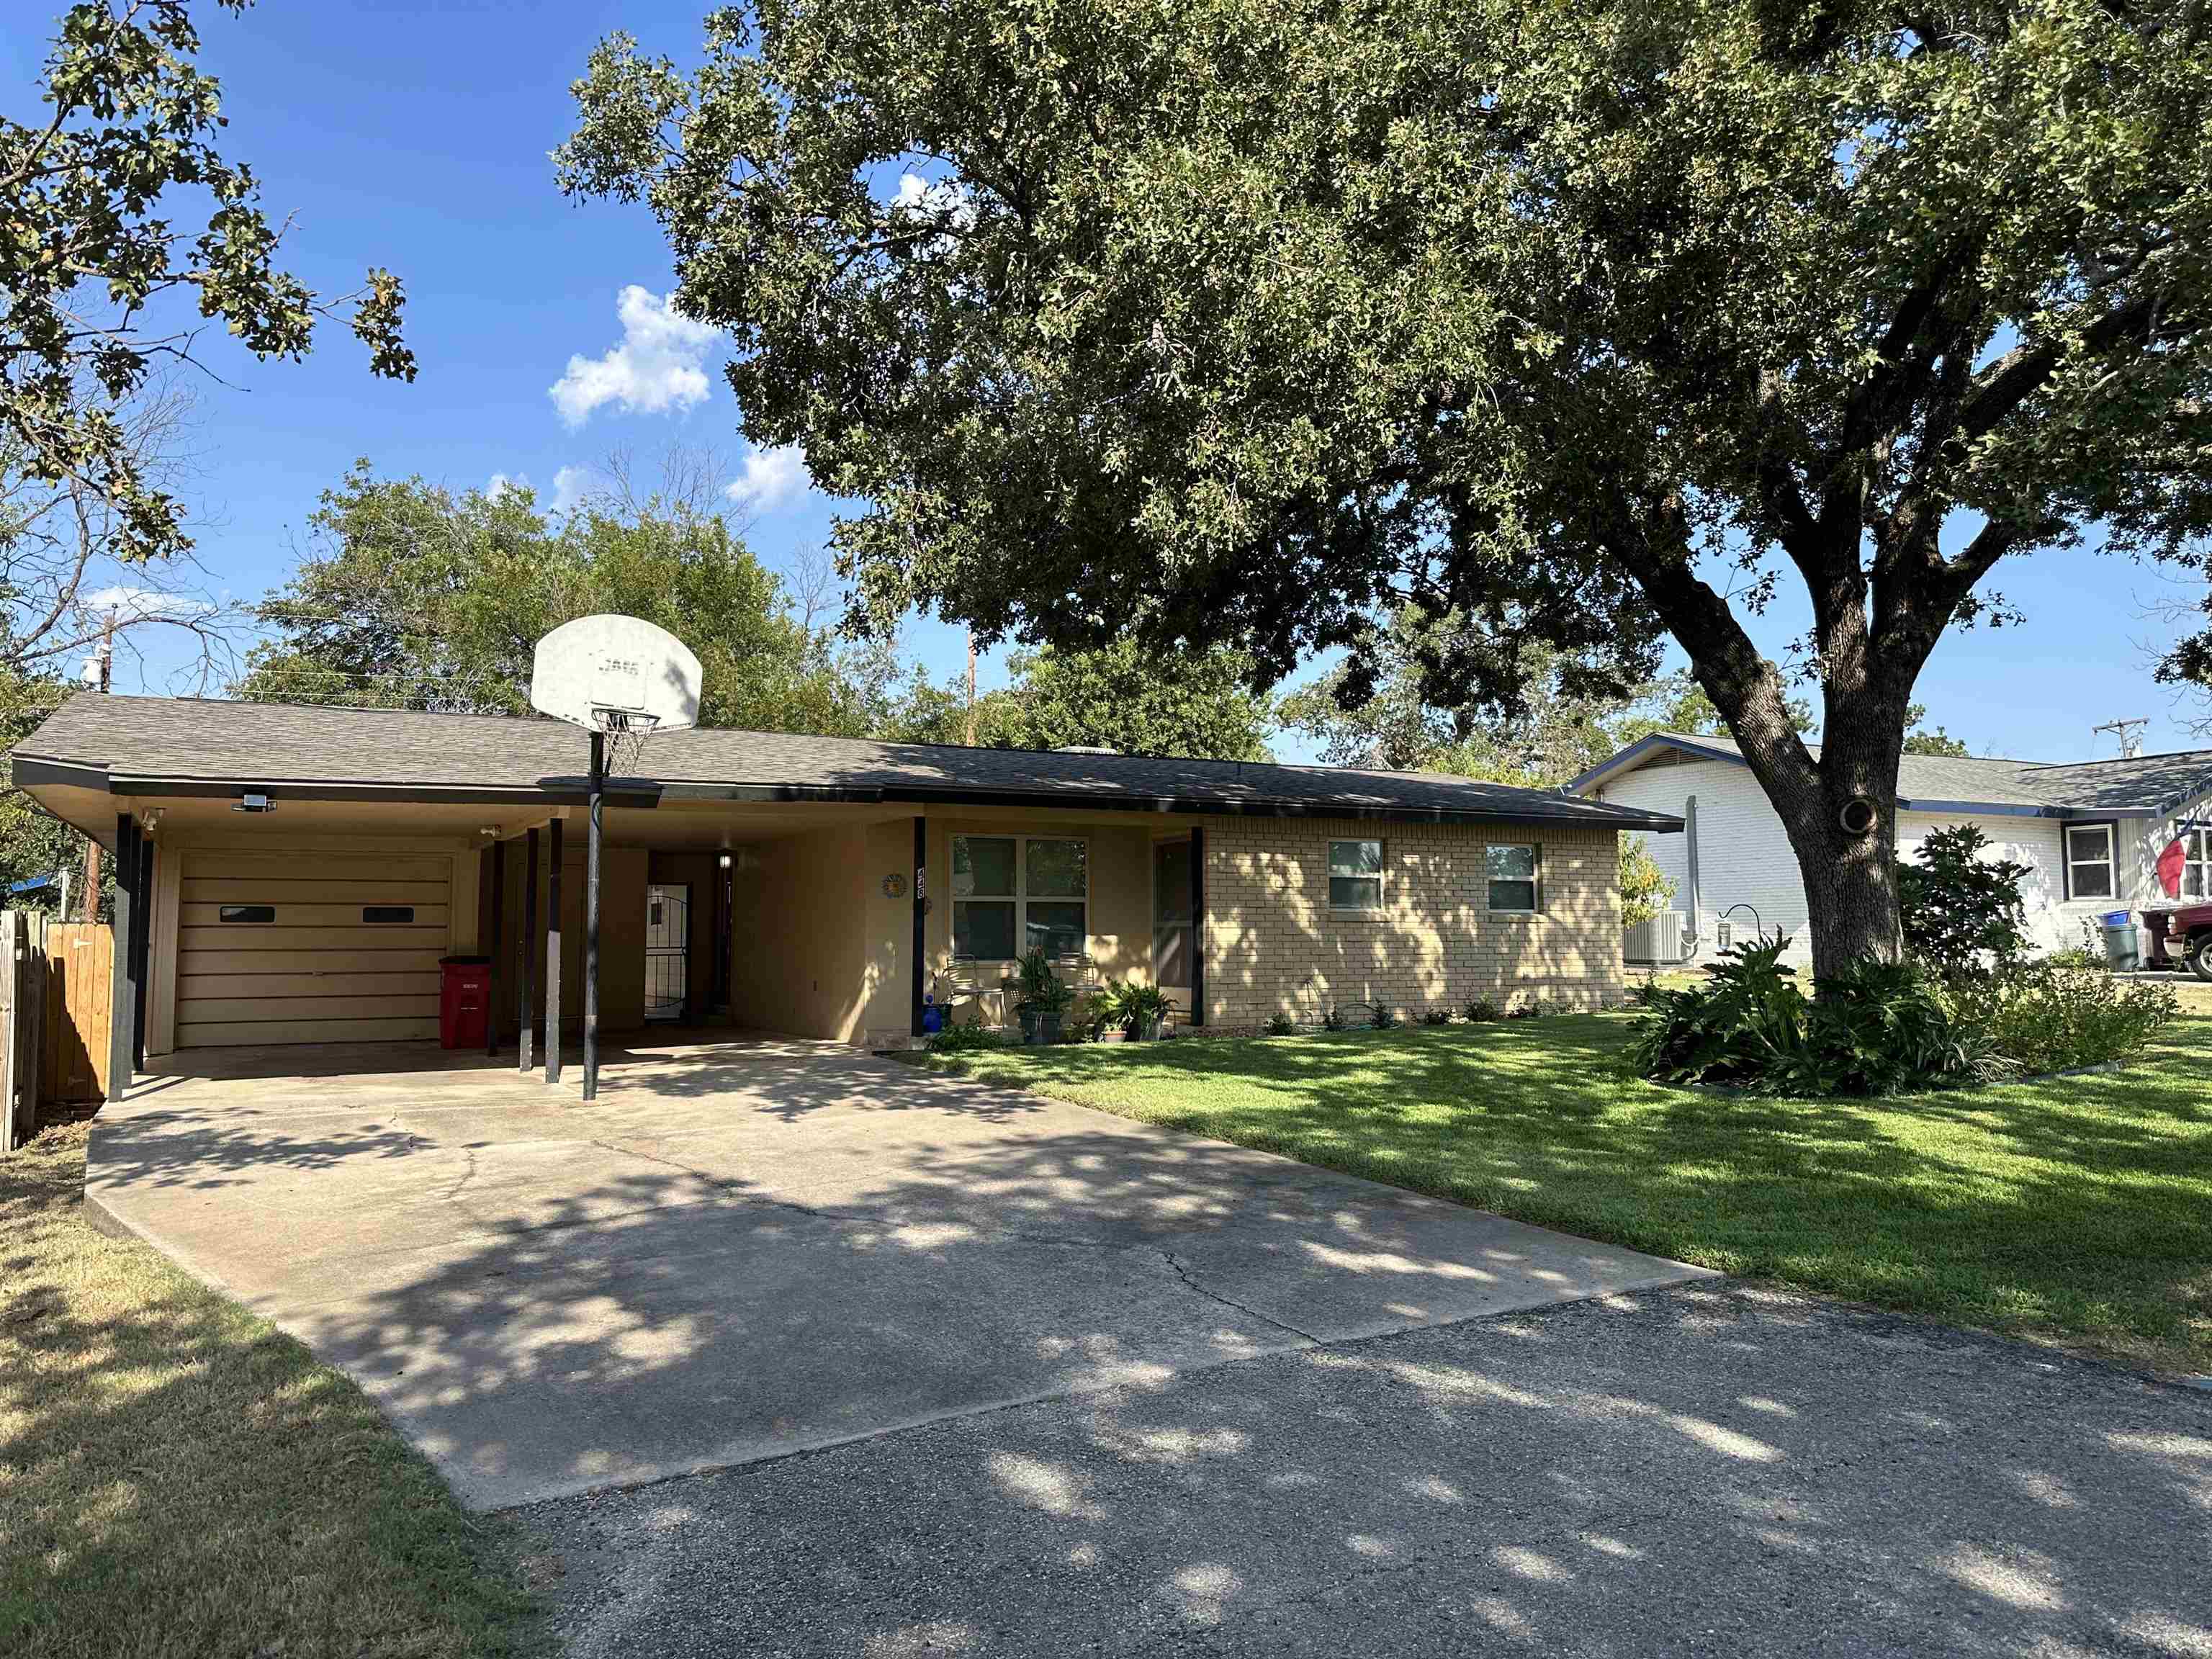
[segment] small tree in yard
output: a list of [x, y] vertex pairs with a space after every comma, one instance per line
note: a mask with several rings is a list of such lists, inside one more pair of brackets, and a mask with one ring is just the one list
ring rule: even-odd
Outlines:
[[[836, 532], [874, 615], [918, 604], [978, 631], [1082, 649], [1123, 636], [1239, 647], [1264, 684], [1323, 649], [1349, 653], [1340, 701], [1364, 700], [1379, 641], [1405, 605], [1440, 624], [1421, 665], [1431, 703], [1519, 713], [1538, 640], [1577, 664], [1576, 693], [1648, 679], [1671, 632], [1786, 828], [1806, 889], [1816, 973], [1900, 950], [1894, 835], [1898, 769], [1915, 681], [1948, 628], [2013, 615], [1984, 582], [2005, 562], [2106, 548], [2201, 568], [2212, 516], [2212, 12], [2197, 0], [1773, 3], [1773, 0], [1236, 0], [1173, 9], [1121, 0], [763, 1], [713, 12], [696, 76], [612, 38], [576, 87], [580, 125], [557, 157], [564, 189], [649, 204], [677, 253], [678, 310], [731, 331], [730, 382], [754, 441], [800, 444], [825, 489], [871, 502]], [[1796, 647], [1770, 659], [1747, 629], [1789, 583], [1805, 618]], [[1792, 678], [1818, 685], [1822, 741], [1815, 756], [1790, 718]]]
[[1626, 835], [1621, 840], [1619, 875], [1624, 925], [1633, 926], [1650, 921], [1664, 910], [1677, 893], [1675, 884], [1657, 865], [1642, 836]]
[[1985, 957], [2000, 968], [2017, 959], [2027, 948], [2020, 885], [2030, 867], [2008, 860], [1983, 858], [1990, 842], [1977, 825], [1962, 824], [1930, 832], [1922, 842], [1917, 860], [1900, 860], [1897, 871], [1905, 939], [1908, 951], [1945, 977], [1980, 969]]

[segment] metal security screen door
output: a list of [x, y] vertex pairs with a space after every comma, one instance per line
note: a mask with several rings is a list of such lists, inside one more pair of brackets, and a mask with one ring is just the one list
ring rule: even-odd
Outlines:
[[[1191, 886], [1191, 843], [1186, 840], [1156, 842], [1153, 848], [1154, 937], [1153, 969], [1155, 981], [1164, 988], [1188, 993], [1192, 985], [1193, 939], [1193, 896]], [[1188, 1006], [1188, 995], [1177, 1000]]]
[[650, 1023], [678, 1023], [684, 1019], [688, 997], [690, 886], [654, 884], [647, 888], [647, 923], [646, 935], [645, 1018]]

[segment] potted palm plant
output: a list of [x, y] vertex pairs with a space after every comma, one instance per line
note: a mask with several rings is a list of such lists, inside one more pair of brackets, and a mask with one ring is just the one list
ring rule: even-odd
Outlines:
[[1098, 994], [1098, 1011], [1102, 1024], [1118, 1025], [1130, 1041], [1158, 1041], [1172, 1006], [1165, 992], [1158, 985], [1130, 981], [1104, 988]]
[[1048, 953], [1040, 946], [1021, 957], [1018, 971], [1019, 994], [1016, 1006], [1025, 1044], [1053, 1043], [1060, 1041], [1063, 1017], [1074, 998], [1074, 988], [1058, 977]]

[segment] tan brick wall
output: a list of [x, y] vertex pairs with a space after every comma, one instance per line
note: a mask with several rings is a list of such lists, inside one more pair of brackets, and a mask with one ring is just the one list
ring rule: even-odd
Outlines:
[[[1472, 997], [1590, 1008], [1624, 994], [1616, 831], [1574, 826], [1401, 825], [1346, 820], [1250, 819], [1212, 822], [1206, 827], [1206, 982], [1208, 1024], [1230, 1027], [1259, 1025], [1280, 1011], [1304, 1023], [1317, 1023], [1330, 1005], [1389, 1001], [1405, 1019], [1435, 1007], [1458, 1012]], [[1348, 915], [1328, 908], [1328, 843], [1333, 840], [1380, 837], [1385, 845], [1382, 911], [1375, 915]], [[1536, 915], [1490, 914], [1484, 848], [1491, 841], [1540, 846], [1541, 908]]]

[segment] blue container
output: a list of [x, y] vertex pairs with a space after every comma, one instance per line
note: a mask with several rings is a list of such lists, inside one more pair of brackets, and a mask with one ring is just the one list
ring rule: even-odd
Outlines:
[[2104, 914], [2100, 919], [2106, 927], [2117, 927], [2129, 924], [2131, 920], [2131, 913], [2127, 910], [2118, 910]]
[[942, 1006], [929, 1002], [925, 1004], [922, 1012], [922, 1030], [925, 1035], [932, 1035], [940, 1032], [944, 1028], [945, 1011]]

